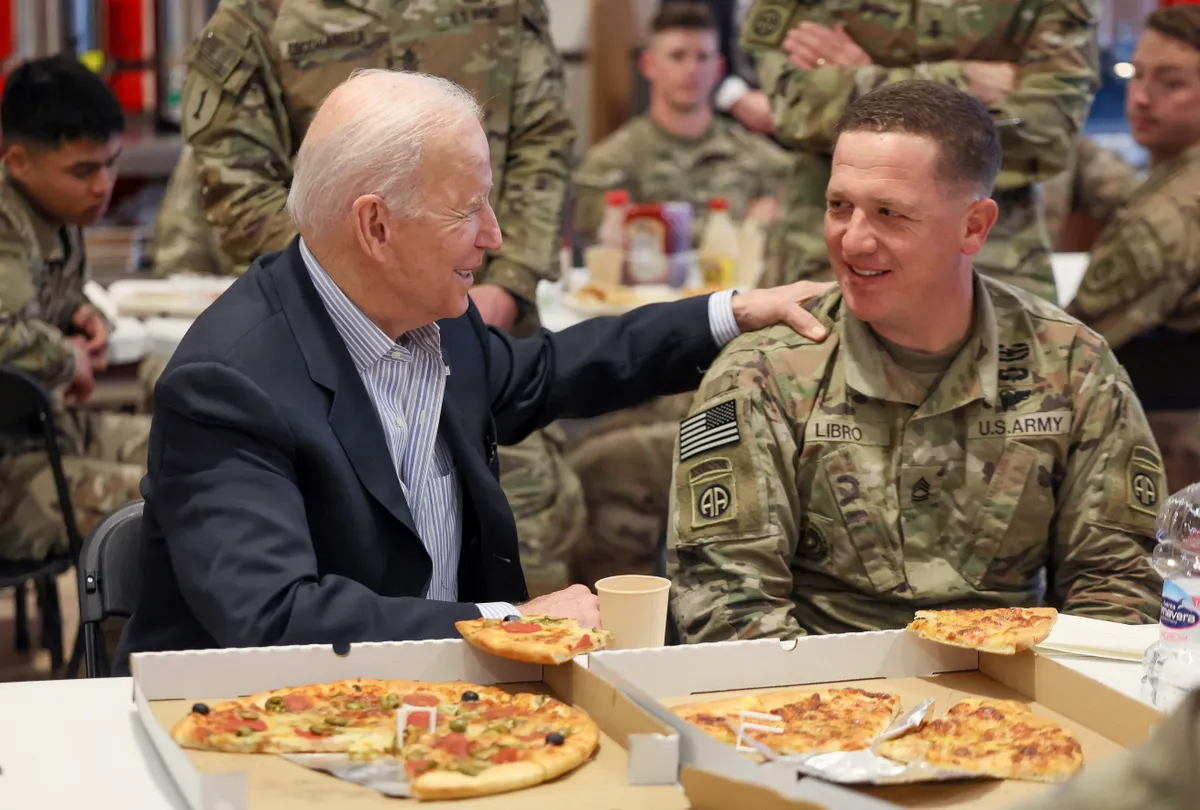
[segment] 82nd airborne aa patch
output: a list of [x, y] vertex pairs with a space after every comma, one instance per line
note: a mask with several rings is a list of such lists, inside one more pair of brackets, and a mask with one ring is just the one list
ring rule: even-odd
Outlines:
[[689, 484], [691, 492], [692, 514], [691, 527], [696, 529], [737, 519], [736, 485], [731, 461], [724, 458], [714, 458], [696, 464], [688, 473]]
[[1165, 474], [1160, 457], [1149, 447], [1139, 445], [1132, 448], [1127, 467], [1127, 504], [1131, 509], [1151, 515], [1156, 515], [1158, 506], [1165, 495]]

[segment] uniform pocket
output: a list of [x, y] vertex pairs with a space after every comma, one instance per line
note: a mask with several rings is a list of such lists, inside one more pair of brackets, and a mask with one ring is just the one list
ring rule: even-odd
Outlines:
[[[797, 549], [797, 563], [803, 567], [812, 567], [864, 591], [882, 593], [891, 591], [905, 582], [899, 538], [885, 517], [887, 490], [877, 478], [883, 473], [875, 458], [855, 458], [863, 449], [844, 445], [822, 457], [823, 479], [819, 474], [815, 480], [805, 524]], [[822, 555], [817, 554], [823, 544], [826, 550]]]
[[1018, 442], [1009, 442], [997, 463], [974, 521], [969, 542], [954, 565], [966, 581], [976, 588], [987, 590], [1020, 590], [1029, 588], [1046, 562], [1050, 527], [1054, 511], [1054, 502], [1051, 472], [1052, 460], [1028, 445]]

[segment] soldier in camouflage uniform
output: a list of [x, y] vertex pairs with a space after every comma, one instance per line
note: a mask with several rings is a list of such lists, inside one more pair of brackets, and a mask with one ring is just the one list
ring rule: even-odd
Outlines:
[[[631, 203], [691, 202], [694, 210], [693, 243], [699, 245], [711, 196], [725, 196], [736, 222], [752, 212], [765, 222], [772, 217], [791, 166], [787, 154], [768, 140], [715, 113], [710, 96], [723, 73], [717, 30], [708, 7], [702, 3], [666, 4], [651, 21], [651, 39], [642, 57], [642, 69], [650, 86], [649, 113], [634, 119], [590, 150], [576, 173], [575, 232], [591, 242], [603, 218], [605, 191], [618, 188], [629, 191]], [[626, 573], [654, 574], [659, 567], [671, 469], [671, 451], [679, 419], [686, 413], [691, 397], [687, 394], [665, 398], [595, 420], [580, 431], [569, 459], [584, 488], [588, 529], [572, 560], [573, 579], [589, 584], [607, 576]]]
[[[575, 134], [567, 113], [561, 60], [550, 39], [548, 13], [543, 0], [482, 0], [466, 3], [449, 0], [223, 0], [190, 51], [182, 101], [184, 134], [197, 162], [204, 211], [226, 255], [235, 266], [247, 266], [257, 255], [286, 247], [296, 231], [284, 208], [293, 158], [322, 98], [359, 68], [387, 68], [428, 73], [450, 79], [470, 90], [484, 107], [495, 181], [491, 201], [505, 239], [502, 249], [489, 256], [471, 295], [486, 322], [522, 336], [538, 326], [535, 291], [538, 280], [558, 278], [562, 210]], [[517, 451], [501, 450], [502, 482], [507, 492], [520, 492], [513, 507], [527, 549], [564, 548], [559, 526], [583, 520], [583, 500], [578, 480], [559, 456], [530, 461], [536, 454], [556, 453], [558, 437], [532, 434]], [[557, 477], [534, 480], [521, 473], [535, 466], [556, 469]], [[547, 502], [556, 506], [548, 512], [526, 511]], [[541, 579], [535, 565], [528, 566], [532, 581]], [[542, 486], [542, 495], [531, 497], [530, 486]]]
[[664, 6], [651, 22], [651, 38], [641, 58], [641, 69], [649, 85], [650, 104], [647, 114], [632, 119], [609, 137], [591, 147], [575, 175], [575, 231], [588, 239], [594, 238], [604, 216], [604, 193], [612, 188], [628, 190], [632, 204], [683, 201], [693, 204], [693, 242], [698, 246], [707, 217], [709, 198], [722, 195], [729, 201], [731, 218], [741, 223], [759, 203], [756, 215], [763, 218], [782, 195], [791, 168], [788, 154], [763, 136], [752, 133], [734, 120], [715, 114], [711, 96], [723, 73], [717, 27], [705, 3], [675, 3]]
[[742, 46], [755, 55], [762, 87], [771, 98], [777, 138], [796, 152], [791, 197], [785, 201], [787, 239], [784, 280], [828, 276], [830, 265], [822, 240], [823, 191], [829, 177], [834, 125], [848, 105], [868, 90], [903, 79], [926, 78], [969, 91], [987, 105], [1000, 126], [1004, 161], [994, 194], [1002, 216], [975, 265], [982, 273], [1021, 286], [1053, 302], [1056, 296], [1047, 235], [1036, 186], [1064, 170], [1073, 143], [1090, 108], [1098, 82], [1097, 12], [1089, 0], [842, 0], [818, 3], [805, 0], [755, 0], [742, 31]]
[[[0, 107], [5, 133], [5, 168], [0, 173], [0, 362], [27, 372], [56, 397], [84, 403], [94, 387], [94, 372], [105, 368], [109, 324], [86, 300], [83, 289], [87, 274], [81, 226], [93, 223], [105, 212], [111, 194], [125, 120], [114, 97], [99, 79], [69, 57], [54, 57], [25, 63], [10, 75]], [[149, 417], [73, 409], [59, 411], [64, 466], [78, 527], [85, 534], [110, 510], [138, 496], [138, 486], [145, 469]], [[51, 467], [39, 440], [9, 439], [0, 448], [0, 559], [35, 560], [68, 548]]]
[[921, 608], [1032, 606], [1044, 600], [1067, 612], [1135, 624], [1157, 620], [1161, 580], [1147, 562], [1165, 482], [1160, 456], [1128, 379], [1102, 339], [1057, 308], [1027, 293], [977, 274], [971, 267], [999, 213], [989, 196], [1001, 159], [997, 133], [984, 105], [945, 84], [917, 81], [889, 85], [855, 101], [842, 121], [829, 188], [825, 233], [840, 288], [817, 298], [810, 310], [832, 331], [819, 345], [775, 327], [742, 337], [727, 346], [703, 380], [690, 416], [682, 422], [673, 484], [670, 541], [677, 555], [671, 600], [682, 638], [688, 642], [900, 628]]
[[1052, 246], [1063, 236], [1069, 216], [1076, 212], [1081, 212], [1099, 222], [1107, 223], [1124, 206], [1141, 180], [1136, 169], [1113, 152], [1099, 146], [1085, 135], [1079, 139], [1069, 159], [1067, 169], [1042, 185], [1045, 218]]
[[1200, 377], [1196, 367], [1200, 354], [1200, 7], [1187, 5], [1162, 8], [1150, 16], [1134, 57], [1136, 75], [1127, 88], [1127, 113], [1135, 139], [1149, 151], [1151, 173], [1093, 247], [1090, 263], [1079, 291], [1067, 310], [1103, 335], [1129, 373], [1162, 451], [1172, 492], [1200, 479]]

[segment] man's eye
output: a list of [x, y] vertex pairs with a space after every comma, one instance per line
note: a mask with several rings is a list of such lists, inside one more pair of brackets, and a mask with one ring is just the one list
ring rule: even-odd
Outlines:
[[893, 209], [885, 208], [880, 208], [879, 211], [883, 216], [888, 217], [897, 217], [901, 215]]
[[836, 210], [845, 207], [845, 203], [841, 201], [835, 201], [831, 200], [827, 202], [827, 207], [831, 210]]

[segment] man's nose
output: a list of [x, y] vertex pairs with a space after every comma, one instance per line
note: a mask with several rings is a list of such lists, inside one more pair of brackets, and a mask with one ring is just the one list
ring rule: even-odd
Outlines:
[[853, 212], [842, 238], [842, 246], [844, 253], [852, 255], [868, 255], [875, 252], [877, 245], [873, 230], [867, 220], [866, 215], [861, 209]]
[[502, 236], [496, 215], [490, 204], [486, 204], [485, 212], [476, 241], [476, 246], [483, 249], [496, 250], [502, 246]]

